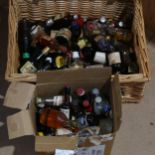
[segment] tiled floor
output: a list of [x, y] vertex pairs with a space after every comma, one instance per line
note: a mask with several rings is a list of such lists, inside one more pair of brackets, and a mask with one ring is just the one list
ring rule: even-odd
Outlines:
[[[149, 43], [150, 56], [152, 68], [152, 79], [146, 88], [145, 94], [145, 98], [141, 102], [140, 104], [132, 105], [133, 104], [127, 105], [123, 105], [123, 115], [121, 128], [118, 133], [112, 151], [112, 155], [155, 155], [155, 103], [154, 99], [155, 99], [154, 95], [155, 81], [155, 48], [153, 44]], [[0, 0], [0, 155], [35, 155], [34, 148], [34, 139], [32, 136], [20, 138], [18, 139], [9, 141], [8, 138], [6, 126], [6, 116], [10, 115], [18, 111], [10, 109], [3, 106], [3, 97], [9, 84], [4, 80], [4, 74], [6, 62], [7, 40], [7, 1], [3, 0]]]

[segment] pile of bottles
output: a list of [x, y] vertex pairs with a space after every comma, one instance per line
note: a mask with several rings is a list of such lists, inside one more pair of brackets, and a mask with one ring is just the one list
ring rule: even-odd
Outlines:
[[84, 137], [95, 135], [106, 134], [112, 133], [113, 129], [113, 117], [112, 106], [109, 101], [107, 96], [103, 95], [102, 89], [101, 91], [97, 88], [93, 88], [92, 90], [88, 91], [82, 88], [78, 88], [73, 91], [72, 91], [70, 87], [66, 86], [68, 87], [64, 87], [63, 91], [57, 96], [43, 98], [37, 97], [36, 100], [36, 117], [37, 131], [37, 135], [42, 136], [54, 136], [69, 135], [73, 135], [78, 134], [80, 138], [81, 136]]
[[139, 69], [133, 45], [133, 35], [131, 29], [131, 25], [126, 17], [118, 20], [107, 18], [103, 16], [99, 18], [91, 18], [85, 17], [78, 15], [71, 15], [67, 13], [63, 15], [59, 15], [52, 17], [45, 21], [36, 21], [34, 22], [23, 19], [19, 21], [18, 40], [19, 47], [20, 53], [20, 60], [19, 73], [32, 73], [45, 71], [50, 70], [64, 69], [71, 68], [83, 68], [99, 66], [111, 66], [114, 73], [118, 72], [121, 74], [131, 74], [138, 73]]

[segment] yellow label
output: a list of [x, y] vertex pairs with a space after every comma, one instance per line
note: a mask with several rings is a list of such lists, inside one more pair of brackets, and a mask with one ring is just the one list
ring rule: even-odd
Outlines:
[[37, 135], [40, 136], [44, 136], [44, 133], [42, 132], [38, 132]]
[[86, 45], [86, 40], [82, 39], [78, 41], [78, 46], [81, 48], [79, 49], [83, 49]]
[[64, 66], [65, 62], [64, 57], [62, 56], [57, 56], [55, 61], [56, 63], [56, 67], [58, 68], [62, 68]]

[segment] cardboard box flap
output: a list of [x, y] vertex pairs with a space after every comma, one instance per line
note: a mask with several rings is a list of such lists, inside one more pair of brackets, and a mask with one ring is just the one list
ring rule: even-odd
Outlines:
[[12, 139], [28, 135], [33, 135], [35, 134], [35, 130], [34, 130], [30, 114], [30, 111], [29, 110], [26, 110], [19, 112], [13, 115], [7, 117], [7, 123], [8, 131], [9, 139]]
[[8, 107], [22, 109], [22, 110], [26, 109], [31, 102], [32, 98], [33, 98], [35, 89], [35, 85], [26, 83], [14, 82], [12, 83], [11, 83], [7, 91], [6, 96], [4, 101], [4, 105]]
[[37, 83], [61, 83], [62, 78], [63, 80], [63, 82], [65, 78], [65, 81], [66, 83], [72, 81], [81, 81], [89, 79], [101, 79], [101, 78], [106, 81], [107, 80], [111, 77], [112, 71], [111, 72], [111, 67], [105, 67], [103, 68], [94, 68], [82, 69], [66, 70], [61, 71], [61, 70], [49, 72], [43, 72], [37, 73]]
[[78, 137], [76, 136], [69, 137], [65, 136], [49, 136], [51, 137], [47, 136], [42, 137], [40, 136], [36, 136], [35, 143], [35, 151], [38, 152], [54, 152], [56, 148], [57, 149], [73, 150], [77, 147], [76, 146], [78, 141]]
[[122, 104], [121, 95], [121, 91], [120, 86], [119, 79], [118, 75], [115, 75], [112, 79], [112, 92], [113, 98], [112, 98], [114, 105], [113, 112], [115, 117], [114, 118], [114, 131], [116, 131], [120, 128], [122, 113]]

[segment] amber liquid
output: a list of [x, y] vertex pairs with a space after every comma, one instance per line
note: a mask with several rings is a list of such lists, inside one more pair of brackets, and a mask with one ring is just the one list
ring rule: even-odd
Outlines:
[[46, 126], [52, 128], [56, 129], [65, 127], [68, 122], [68, 120], [66, 116], [61, 112], [53, 109], [47, 108], [41, 113], [40, 118], [40, 122], [41, 124]]

